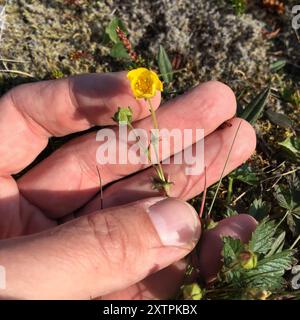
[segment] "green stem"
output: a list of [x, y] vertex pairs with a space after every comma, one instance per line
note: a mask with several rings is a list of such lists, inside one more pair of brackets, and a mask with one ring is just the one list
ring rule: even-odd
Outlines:
[[158, 124], [157, 118], [155, 112], [154, 108], [153, 107], [152, 103], [150, 99], [147, 99], [148, 103], [150, 107], [150, 110], [153, 123], [154, 129], [159, 129]]
[[[162, 166], [159, 160], [159, 157], [157, 148], [157, 137], [155, 137], [155, 144], [153, 145], [155, 153], [157, 164], [156, 169], [158, 176], [162, 181], [163, 183], [167, 183], [167, 179], [165, 177]], [[146, 99], [147, 103], [148, 102], [150, 109], [151, 116], [153, 124], [153, 126], [155, 130], [159, 130], [158, 122], [157, 119], [156, 114], [151, 101], [150, 99]], [[164, 190], [167, 196], [168, 196], [168, 192], [166, 186], [164, 186]]]
[[298, 236], [291, 246], [290, 249], [293, 249], [299, 241], [300, 239], [300, 235], [298, 235]]
[[[141, 143], [138, 136], [136, 134], [134, 130], [134, 128], [131, 123], [128, 123], [128, 127], [132, 130], [135, 136], [136, 140], [139, 144], [140, 148], [143, 150], [147, 150]], [[147, 157], [150, 163], [154, 168], [157, 172], [156, 166], [152, 163], [151, 158], [150, 152], [146, 151], [147, 153]]]
[[278, 228], [286, 218], [290, 212], [288, 209], [287, 212], [285, 214], [276, 226], [275, 229], [279, 229]]
[[233, 183], [234, 179], [231, 177], [227, 178], [229, 179], [228, 185], [227, 200], [228, 205], [231, 201], [233, 190]]

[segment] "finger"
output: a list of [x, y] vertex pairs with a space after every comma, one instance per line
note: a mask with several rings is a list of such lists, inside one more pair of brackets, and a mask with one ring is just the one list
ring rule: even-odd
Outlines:
[[[255, 131], [249, 123], [237, 118], [230, 120], [231, 126], [214, 132], [204, 139], [204, 163], [206, 167], [206, 171], [207, 187], [219, 180], [232, 144], [234, 136], [237, 130], [238, 132], [224, 173], [227, 174], [236, 168], [249, 158], [255, 149], [256, 141]], [[158, 195], [157, 191], [153, 189], [152, 178], [155, 174], [154, 169], [150, 168], [109, 186], [104, 190], [103, 197], [104, 208], [118, 205], [144, 198]], [[199, 194], [203, 191], [205, 178], [204, 174], [198, 175], [186, 175], [186, 170], [187, 166], [184, 162], [182, 165], [176, 164], [171, 159], [170, 164], [163, 165], [163, 170], [173, 183], [170, 190], [170, 196], [177, 197], [186, 200], [190, 199]], [[78, 215], [86, 214], [100, 208], [100, 194], [79, 211]]]
[[[50, 136], [61, 136], [87, 129], [95, 125], [113, 125], [112, 117], [119, 106], [132, 106], [134, 120], [148, 116], [149, 112], [144, 101], [135, 99], [132, 94], [129, 83], [124, 72], [119, 73], [93, 74], [82, 75], [64, 79], [47, 81], [22, 85], [13, 89], [0, 99], [0, 132], [2, 139], [0, 150], [0, 175], [6, 175], [18, 172], [33, 161], [46, 145]], [[154, 109], [160, 104], [160, 93], [153, 100]]]
[[7, 288], [0, 293], [7, 297], [33, 299], [63, 299], [67, 298], [86, 299], [95, 297], [126, 288], [140, 281], [148, 275], [162, 269], [187, 255], [195, 245], [200, 235], [200, 224], [196, 211], [188, 204], [177, 199], [150, 198], [133, 204], [104, 210], [101, 214], [95, 213], [74, 220], [42, 233], [26, 237], [7, 240], [0, 246], [0, 264], [6, 268]]
[[[163, 273], [159, 272], [154, 275], [147, 278], [140, 283], [120, 292], [115, 293], [105, 297], [109, 299], [166, 299], [175, 295], [183, 281], [184, 275], [184, 270], [179, 271], [177, 266], [171, 266], [165, 269]], [[219, 179], [235, 133], [240, 123], [240, 119], [234, 119], [229, 122], [233, 125], [224, 129], [215, 131], [205, 139], [205, 163], [207, 167], [207, 184], [208, 186], [214, 183]], [[149, 169], [124, 180], [120, 181], [109, 187], [104, 192], [104, 206], [107, 207], [149, 196], [157, 194], [152, 188], [151, 181], [152, 169]], [[202, 192], [204, 184], [204, 176], [199, 177], [185, 176], [185, 166], [171, 165], [164, 165], [164, 171], [168, 173], [174, 183], [171, 189], [171, 193], [179, 196], [185, 199], [189, 199]], [[248, 158], [253, 152], [255, 148], [255, 133], [253, 129], [247, 122], [243, 122], [240, 128], [233, 147], [226, 170], [226, 174], [233, 170]], [[96, 208], [100, 208], [100, 197], [97, 198], [79, 212], [79, 214], [86, 214], [92, 211]], [[248, 234], [247, 224], [245, 224], [245, 234]], [[216, 259], [212, 269], [216, 270]], [[243, 235], [244, 229], [241, 229], [241, 235]], [[204, 258], [207, 251], [203, 251]], [[244, 142], [247, 137], [247, 143]], [[192, 181], [187, 179], [195, 179]]]
[[186, 259], [183, 259], [177, 262], [176, 262], [169, 266], [164, 269], [152, 274], [143, 280], [125, 289], [117, 291], [101, 297], [102, 300], [163, 300], [175, 298], [178, 294], [180, 288], [184, 282], [187, 263]]
[[35, 208], [27, 201], [22, 196], [19, 192], [17, 184], [13, 177], [0, 177], [0, 186], [1, 184], [0, 193], [0, 240], [3, 239], [16, 237], [22, 235], [38, 232], [53, 227], [57, 225], [57, 221], [48, 218], [39, 210]]
[[[221, 237], [226, 236], [237, 238], [246, 243], [250, 240], [252, 232], [255, 230], [257, 224], [254, 218], [249, 215], [241, 214], [220, 221], [216, 228], [204, 231], [203, 235], [200, 240], [200, 246], [197, 248], [198, 258], [196, 266], [200, 271], [200, 276], [205, 282], [209, 283], [215, 279], [222, 266], [222, 261], [221, 252], [223, 245]], [[188, 262], [180, 261], [167, 268], [148, 277], [144, 280], [126, 289], [102, 297], [102, 299], [121, 300], [127, 299], [132, 300], [170, 299], [178, 294], [180, 287], [183, 283], [184, 279], [185, 268]]]
[[[160, 271], [154, 275], [147, 278], [140, 283], [120, 292], [109, 295], [106, 299], [166, 299], [175, 295], [183, 281], [184, 275], [184, 271], [179, 271], [177, 266], [170, 266], [164, 270], [163, 275]], [[230, 121], [232, 126], [215, 132], [205, 139], [205, 163], [207, 167], [207, 186], [211, 185], [219, 179], [235, 133], [241, 120], [239, 119], [234, 119]], [[157, 194], [152, 188], [151, 181], [152, 169], [149, 169], [136, 175], [116, 183], [104, 191], [104, 207], [121, 204], [127, 201], [134, 201], [140, 198], [152, 196]], [[226, 168], [225, 174], [230, 172], [246, 160], [254, 152], [256, 139], [254, 130], [245, 120], [241, 125]], [[204, 181], [204, 176], [198, 177], [189, 176], [189, 180], [195, 178], [195, 181], [186, 181], [185, 168], [177, 165], [165, 165], [164, 169], [175, 182], [171, 189], [171, 194], [176, 195], [186, 200], [191, 198], [203, 191]], [[77, 214], [81, 215], [88, 213], [96, 208], [100, 208], [100, 197], [91, 202]], [[241, 223], [246, 225], [241, 230], [240, 235], [246, 237], [249, 233], [248, 224], [241, 214]], [[216, 264], [220, 260], [216, 259], [211, 270], [216, 270]], [[206, 251], [202, 251], [204, 258], [200, 260], [205, 262]], [[250, 226], [253, 221], [250, 217]], [[217, 258], [221, 255], [216, 253]], [[213, 252], [210, 256], [214, 256]]]
[[[20, 179], [19, 184], [22, 194], [32, 203], [46, 212], [49, 217], [58, 218], [81, 207], [99, 191], [99, 182], [97, 170], [96, 153], [99, 145], [96, 141], [96, 133], [92, 133], [75, 139], [58, 150], [48, 158], [34, 168]], [[157, 111], [157, 115], [161, 128], [171, 130], [175, 128], [182, 130], [188, 128], [192, 129], [203, 128], [206, 135], [214, 130], [222, 123], [234, 115], [236, 106], [234, 95], [228, 87], [218, 82], [209, 82], [193, 89], [187, 94], [167, 103]], [[145, 167], [143, 164], [109, 164], [100, 167], [103, 185], [119, 179]], [[151, 118], [149, 117], [136, 123], [135, 127], [150, 130], [152, 126]], [[195, 141], [195, 137], [188, 142], [192, 145]], [[175, 153], [182, 150], [175, 150], [171, 148], [171, 152]]]

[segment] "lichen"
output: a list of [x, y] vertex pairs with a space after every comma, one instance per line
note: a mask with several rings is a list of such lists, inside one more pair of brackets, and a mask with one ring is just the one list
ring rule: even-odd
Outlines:
[[[1, 48], [1, 54], [7, 58], [22, 59], [25, 63], [17, 67], [39, 79], [51, 76], [53, 70], [61, 70], [65, 75], [87, 72], [98, 72], [117, 69], [119, 64], [114, 64], [109, 56], [109, 51], [102, 43], [104, 28], [111, 18], [112, 14], [119, 16], [125, 23], [130, 33], [130, 38], [141, 54], [149, 56], [149, 52], [155, 56], [161, 43], [171, 54], [177, 52], [183, 54], [189, 70], [182, 77], [182, 81], [190, 77], [189, 85], [201, 80], [215, 78], [225, 81], [229, 81], [236, 78], [239, 72], [245, 73], [250, 77], [255, 75], [262, 69], [266, 67], [268, 60], [266, 55], [269, 45], [261, 36], [262, 23], [249, 14], [240, 17], [226, 11], [224, 5], [208, 1], [199, 1], [179, 0], [152, 2], [143, 0], [123, 1], [89, 1], [79, 0], [72, 3], [66, 0], [54, 1], [16, 0], [10, 2], [7, 6], [7, 28], [10, 32], [5, 35], [5, 40]], [[71, 59], [73, 52], [84, 52], [80, 59]]]

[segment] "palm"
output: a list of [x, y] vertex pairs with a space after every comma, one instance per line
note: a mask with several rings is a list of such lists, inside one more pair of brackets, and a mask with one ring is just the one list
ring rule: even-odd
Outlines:
[[[151, 129], [151, 120], [148, 116], [148, 111], [143, 102], [133, 98], [123, 73], [117, 74], [91, 75], [65, 80], [22, 86], [12, 91], [1, 99], [0, 133], [3, 141], [0, 150], [1, 193], [0, 212], [2, 216], [0, 223], [0, 238], [6, 238], [35, 233], [55, 226], [59, 223], [83, 214], [87, 214], [100, 208], [98, 192], [99, 183], [95, 153], [98, 146], [94, 133], [89, 133], [67, 143], [20, 178], [17, 183], [10, 175], [16, 173], [32, 162], [47, 144], [49, 136], [61, 136], [86, 129], [94, 125], [113, 125], [111, 117], [119, 104], [131, 106], [136, 120], [135, 127]], [[233, 117], [235, 110], [234, 96], [228, 88], [220, 83], [212, 82], [196, 88], [189, 93], [168, 103], [156, 113], [162, 128], [204, 128], [207, 137], [205, 141], [205, 158], [208, 186], [219, 178], [235, 132], [240, 121], [236, 119], [232, 119], [232, 127], [213, 132], [223, 122]], [[138, 172], [143, 167], [135, 165], [108, 165], [100, 169], [103, 185], [113, 182], [104, 192], [104, 206], [113, 206], [151, 196], [157, 194], [152, 190], [150, 179], [153, 173], [151, 168]], [[171, 196], [189, 199], [201, 192], [204, 185], [203, 177], [185, 176], [183, 167], [170, 164], [164, 166], [164, 170], [175, 183], [171, 190]], [[255, 147], [255, 137], [252, 128], [243, 122], [225, 172], [229, 172], [248, 158]], [[159, 96], [152, 101], [155, 106], [159, 106]], [[117, 180], [136, 172], [136, 174], [120, 181]], [[248, 143], [243, 143], [246, 136]]]

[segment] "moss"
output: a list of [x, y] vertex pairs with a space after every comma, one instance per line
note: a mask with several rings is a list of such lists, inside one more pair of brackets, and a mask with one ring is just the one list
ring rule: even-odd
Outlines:
[[227, 82], [238, 80], [242, 74], [246, 74], [248, 78], [258, 74], [263, 74], [267, 66], [267, 60], [266, 53], [269, 46], [267, 42], [262, 39], [261, 32], [262, 23], [249, 14], [238, 17], [232, 13], [225, 11], [226, 7], [206, 1], [191, 2], [187, 0], [151, 2], [147, 1], [87, 1], [81, 0], [75, 1], [65, 0], [55, 1], [17, 0], [7, 5], [7, 26], [1, 49], [2, 56], [22, 60], [26, 62], [16, 68], [33, 75], [38, 79], [51, 78], [52, 70], [61, 70], [65, 75], [88, 72], [98, 72], [118, 69], [122, 65], [115, 64], [108, 54], [108, 50], [102, 43], [104, 26], [110, 21], [113, 12], [123, 20], [129, 29], [131, 39], [138, 49], [140, 53], [146, 56], [157, 55], [159, 44], [163, 44], [170, 53], [182, 53], [188, 70], [179, 77], [180, 86], [184, 84], [192, 85], [201, 80], [216, 78]]

